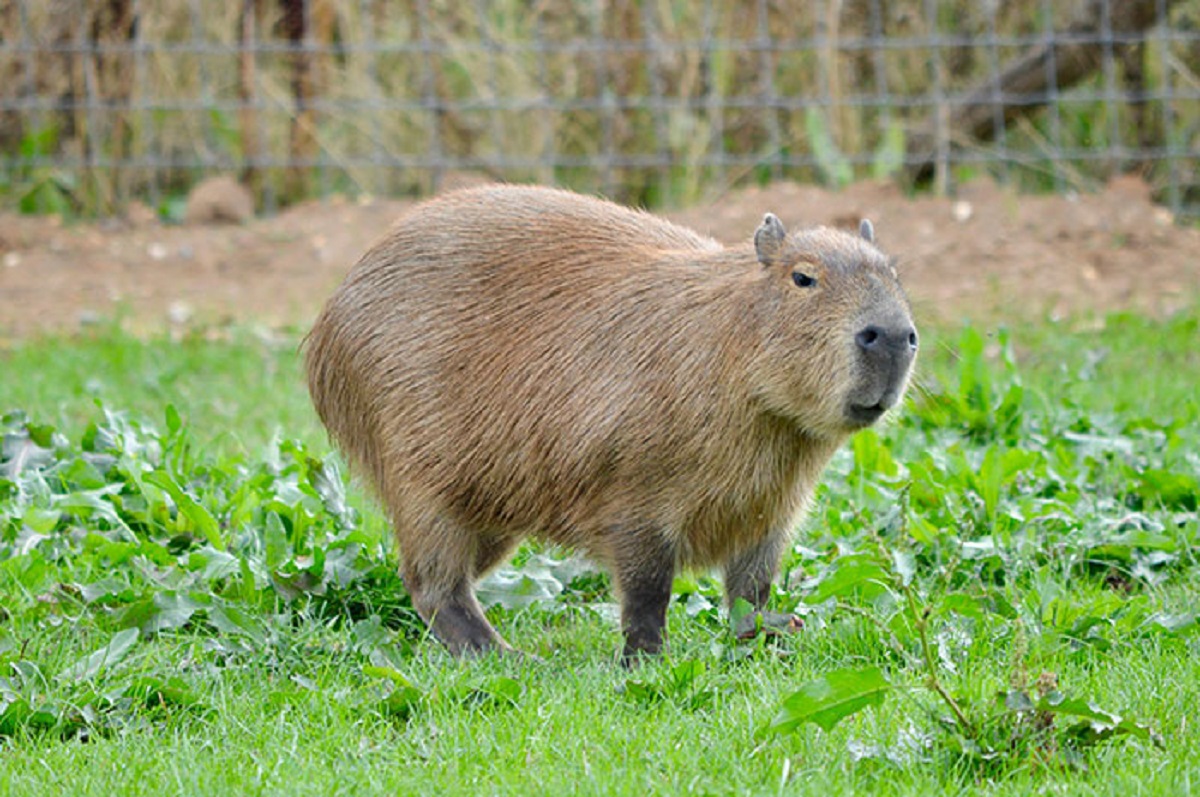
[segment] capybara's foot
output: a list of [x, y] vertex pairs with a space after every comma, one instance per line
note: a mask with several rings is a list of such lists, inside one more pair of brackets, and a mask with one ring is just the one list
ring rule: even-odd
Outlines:
[[735, 626], [734, 631], [737, 638], [743, 640], [748, 640], [760, 635], [769, 637], [795, 633], [803, 629], [804, 623], [802, 618], [794, 614], [763, 611], [755, 611], [741, 617]]

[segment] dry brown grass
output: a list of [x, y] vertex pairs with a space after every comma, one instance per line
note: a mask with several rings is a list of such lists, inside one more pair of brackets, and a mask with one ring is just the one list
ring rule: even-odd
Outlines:
[[[651, 204], [688, 202], [735, 183], [784, 176], [831, 180], [830, 158], [846, 158], [853, 176], [864, 176], [885, 156], [887, 128], [925, 125], [938, 103], [989, 76], [1022, 48], [988, 44], [988, 38], [1036, 37], [1071, 18], [1081, 4], [1022, 0], [994, 5], [957, 0], [824, 0], [805, 4], [771, 0], [616, 0], [592, 6], [556, 0], [494, 2], [310, 0], [305, 56], [290, 52], [283, 17], [288, 2], [259, 0], [250, 82], [243, 81], [238, 46], [243, 4], [204, 0], [168, 0], [142, 5], [134, 27], [129, 0], [0, 0], [0, 22], [11, 45], [0, 50], [0, 101], [17, 111], [0, 120], [0, 151], [19, 155], [35, 135], [46, 143], [42, 162], [19, 156], [6, 172], [10, 195], [52, 168], [82, 178], [72, 190], [79, 210], [106, 212], [133, 196], [182, 191], [205, 171], [250, 172], [269, 204], [327, 190], [388, 194], [426, 192], [449, 170], [477, 169], [505, 179], [563, 183]], [[1060, 103], [1058, 111], [1010, 133], [1006, 145], [1043, 160], [1020, 173], [1049, 186], [1091, 181], [1132, 164], [1115, 158], [1052, 166], [1064, 148], [1194, 146], [1200, 114], [1195, 101], [1141, 104], [1090, 98], [1106, 89], [1196, 89], [1200, 60], [1197, 39], [1166, 42], [1152, 32], [1150, 41]], [[1174, 3], [1171, 27], [1188, 31], [1200, 18], [1200, 0]], [[297, 85], [303, 73], [315, 101], [305, 114]], [[814, 147], [813, 125], [826, 133], [835, 150]], [[1161, 166], [1143, 166], [1150, 177], [1166, 184]], [[288, 179], [288, 164], [303, 166], [303, 180]], [[938, 36], [954, 38], [933, 50], [928, 42]]]

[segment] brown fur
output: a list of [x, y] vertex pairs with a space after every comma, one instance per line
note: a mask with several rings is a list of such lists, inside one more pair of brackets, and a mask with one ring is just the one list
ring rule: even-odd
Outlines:
[[[898, 331], [916, 349], [908, 305], [891, 266], [872, 244], [869, 224], [860, 237], [822, 227], [788, 236], [770, 214], [755, 241], [731, 248], [645, 213], [562, 191], [535, 187], [491, 186], [450, 193], [416, 207], [364, 255], [329, 301], [305, 343], [308, 382], [318, 413], [355, 468], [369, 478], [391, 515], [415, 606], [454, 652], [506, 645], [479, 614], [470, 586], [528, 534], [584, 550], [611, 569], [622, 596], [627, 655], [659, 648], [672, 575], [677, 567], [725, 564], [730, 594], [763, 605], [782, 550], [829, 458], [851, 433], [875, 418], [852, 417], [852, 403], [883, 410], [900, 400], [913, 354], [867, 361], [854, 336], [870, 324]], [[797, 287], [794, 270], [816, 278], [814, 287]]]

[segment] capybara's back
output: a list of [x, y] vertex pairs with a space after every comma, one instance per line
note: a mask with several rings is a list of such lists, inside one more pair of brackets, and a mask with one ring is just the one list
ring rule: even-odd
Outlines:
[[445, 195], [414, 208], [357, 263], [320, 315], [305, 345], [309, 386], [319, 415], [357, 470], [367, 476], [386, 506], [399, 541], [404, 577], [418, 611], [453, 652], [506, 646], [483, 616], [473, 596], [472, 581], [499, 562], [527, 534], [582, 548], [611, 569], [622, 596], [626, 654], [657, 651], [676, 566], [724, 564], [729, 595], [763, 605], [785, 542], [830, 455], [850, 433], [875, 421], [901, 398], [917, 345], [909, 310], [892, 268], [873, 245], [869, 223], [858, 236], [822, 228], [789, 236], [770, 213], [750, 243], [732, 248], [647, 214], [559, 190], [493, 185]]

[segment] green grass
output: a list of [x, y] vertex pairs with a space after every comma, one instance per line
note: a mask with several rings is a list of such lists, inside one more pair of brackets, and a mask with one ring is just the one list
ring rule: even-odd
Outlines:
[[9, 376], [0, 382], [0, 409], [22, 407], [41, 422], [53, 424], [76, 436], [95, 415], [98, 400], [140, 418], [160, 424], [165, 404], [174, 403], [197, 440], [220, 453], [258, 454], [275, 433], [315, 443], [325, 440], [304, 388], [298, 337], [265, 339], [237, 332], [232, 340], [214, 343], [197, 334], [176, 342], [164, 336], [143, 340], [106, 329], [91, 336], [65, 339], [50, 338], [19, 342], [7, 351], [0, 349], [0, 366]]
[[[619, 641], [607, 579], [557, 552], [525, 549], [509, 581], [493, 586], [492, 618], [509, 641], [543, 660], [488, 657], [466, 662], [450, 660], [413, 619], [379, 512], [343, 479], [304, 394], [295, 341], [134, 339], [117, 333], [22, 342], [0, 353], [0, 408], [20, 408], [30, 419], [6, 418], [0, 468], [0, 794], [668, 794], [1189, 793], [1200, 779], [1200, 631], [1195, 612], [1200, 590], [1200, 480], [1196, 334], [1200, 312], [1193, 310], [1166, 322], [1116, 315], [1097, 323], [1031, 325], [1012, 330], [926, 329], [920, 383], [905, 414], [883, 429], [861, 434], [837, 456], [774, 602], [806, 616], [806, 630], [789, 638], [738, 643], [719, 610], [720, 587], [706, 576], [679, 578], [669, 617], [670, 655], [629, 673], [615, 664]], [[889, 680], [872, 707], [844, 707], [823, 727], [800, 720], [807, 705], [787, 699], [803, 687], [875, 668]], [[1006, 710], [995, 695], [1037, 700], [1041, 673], [1053, 673], [1059, 693], [1120, 717], [1117, 736], [1050, 709]], [[966, 716], [967, 730], [928, 683], [931, 675]]]

